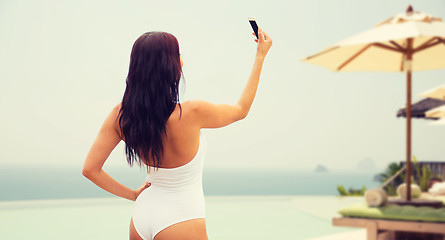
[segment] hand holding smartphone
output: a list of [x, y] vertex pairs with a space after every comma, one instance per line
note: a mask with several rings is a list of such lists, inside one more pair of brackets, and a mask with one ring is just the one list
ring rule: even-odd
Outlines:
[[269, 50], [272, 45], [272, 40], [269, 36], [268, 34], [263, 31], [261, 31], [261, 39], [259, 39], [259, 30], [260, 30], [256, 22], [256, 19], [252, 17], [249, 17], [248, 19], [251, 26], [256, 36], [255, 42], [258, 43], [257, 46], [257, 54], [259, 54], [265, 56]]
[[250, 18], [248, 19], [251, 26], [255, 34], [257, 39], [258, 39], [258, 26], [256, 22], [256, 19], [252, 17], [248, 17]]

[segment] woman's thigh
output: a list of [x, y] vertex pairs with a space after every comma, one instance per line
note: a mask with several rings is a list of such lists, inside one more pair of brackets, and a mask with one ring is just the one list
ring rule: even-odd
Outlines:
[[208, 240], [206, 229], [206, 223], [204, 218], [200, 218], [198, 219], [194, 219], [174, 224], [164, 229], [157, 234], [154, 238], [154, 240]]
[[130, 224], [129, 239], [132, 240], [143, 240], [139, 235], [136, 230], [133, 223], [133, 221], [131, 218]]

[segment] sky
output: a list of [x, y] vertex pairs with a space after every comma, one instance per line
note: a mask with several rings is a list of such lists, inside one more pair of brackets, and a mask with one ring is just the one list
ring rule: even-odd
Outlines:
[[[210, 1], [201, 0], [179, 1], [112, 1], [22, 0], [10, 1], [0, 0], [0, 110], [0, 166], [15, 164], [22, 165], [81, 166], [103, 121], [111, 110], [122, 99], [132, 43], [143, 33], [150, 31], [164, 31], [172, 33], [178, 38], [184, 64], [181, 100], [203, 99], [214, 103], [236, 103], [247, 80], [254, 60], [256, 47], [247, 18], [255, 16], [258, 23], [273, 39], [273, 45], [265, 61], [257, 95], [248, 118], [224, 128], [203, 131], [208, 143], [206, 168], [259, 168], [311, 170], [321, 163], [329, 169], [356, 169], [358, 163], [367, 159], [373, 161], [377, 169], [383, 169], [391, 162], [405, 160], [405, 119], [395, 117], [397, 110], [405, 104], [405, 73], [373, 72], [335, 73], [320, 67], [301, 62], [304, 57], [314, 54], [336, 42], [371, 28], [381, 21], [404, 11], [410, 3], [417, 10], [445, 18], [445, 1], [441, 0], [378, 0], [370, 1], [340, 0]], [[420, 160], [445, 160], [445, 126], [429, 125], [430, 121], [413, 118], [413, 136], [412, 153]], [[434, 70], [413, 73], [413, 101], [420, 100], [419, 93], [445, 83], [445, 70]], [[105, 165], [118, 167], [127, 166], [121, 143], [110, 156]]]

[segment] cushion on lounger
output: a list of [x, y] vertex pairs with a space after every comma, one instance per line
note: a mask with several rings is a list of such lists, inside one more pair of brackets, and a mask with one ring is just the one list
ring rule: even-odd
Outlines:
[[445, 196], [433, 196], [427, 195], [423, 195], [419, 198], [424, 199], [428, 199], [433, 200], [442, 201], [445, 207]]
[[445, 208], [441, 208], [437, 209], [429, 207], [416, 207], [410, 206], [388, 205], [382, 206], [384, 207], [372, 208], [368, 207], [365, 203], [344, 208], [339, 211], [340, 214], [345, 217], [357, 217], [368, 218], [385, 219], [402, 220], [417, 221], [440, 222], [445, 222]]

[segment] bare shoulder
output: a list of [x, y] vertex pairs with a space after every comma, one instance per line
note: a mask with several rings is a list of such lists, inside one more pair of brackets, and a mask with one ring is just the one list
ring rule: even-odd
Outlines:
[[190, 110], [195, 110], [200, 108], [201, 107], [206, 106], [204, 105], [209, 104], [208, 102], [201, 100], [188, 100], [190, 101], [183, 102], [181, 105], [189, 109]]
[[212, 107], [213, 104], [210, 103], [202, 100], [190, 100], [185, 102], [181, 103], [182, 113], [184, 118], [197, 120], [196, 119], [201, 117], [208, 109]]
[[226, 126], [230, 124], [243, 118], [240, 109], [238, 105], [218, 104], [214, 104], [206, 101], [200, 100], [194, 100], [192, 101], [188, 101], [183, 103], [185, 112], [184, 117], [193, 121], [201, 128], [217, 128]]
[[211, 108], [214, 104], [211, 103], [203, 100], [190, 100], [181, 104], [187, 112], [196, 113], [201, 112], [199, 111], [204, 111], [209, 108]]
[[119, 103], [112, 109], [107, 118], [104, 125], [108, 125], [110, 128], [114, 129], [119, 136], [123, 136], [121, 134], [121, 130], [119, 122], [119, 116], [122, 104], [120, 103]]
[[180, 104], [183, 116], [188, 117], [189, 117], [197, 112], [202, 106], [204, 101], [196, 100], [190, 100]]
[[117, 104], [112, 110], [112, 114], [113, 113], [118, 115], [121, 108], [122, 107], [122, 103]]
[[118, 120], [121, 108], [121, 103], [118, 104], [114, 107], [113, 108], [109, 114], [108, 118], [106, 119], [109, 120], [113, 120], [113, 123], [117, 123], [119, 122]]

